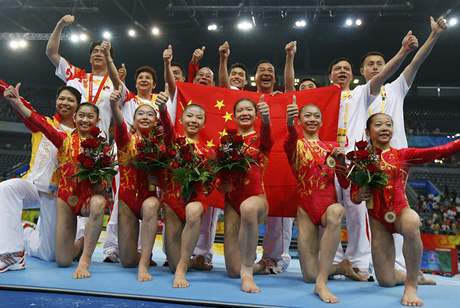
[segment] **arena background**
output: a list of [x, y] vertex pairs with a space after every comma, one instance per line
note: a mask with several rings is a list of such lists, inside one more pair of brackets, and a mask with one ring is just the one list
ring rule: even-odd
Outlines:
[[[409, 146], [420, 147], [439, 145], [460, 136], [460, 83], [459, 79], [460, 57], [460, 26], [456, 25], [460, 14], [457, 1], [432, 0], [428, 1], [256, 1], [197, 1], [193, 0], [169, 1], [78, 0], [74, 1], [54, 0], [36, 1], [30, 0], [0, 0], [0, 78], [13, 83], [22, 82], [22, 95], [33, 102], [37, 110], [49, 116], [54, 109], [54, 92], [62, 83], [54, 74], [54, 68], [45, 55], [45, 45], [54, 26], [62, 15], [70, 13], [76, 15], [76, 22], [64, 31], [60, 52], [77, 66], [89, 68], [89, 41], [102, 39], [103, 32], [110, 32], [116, 63], [125, 63], [128, 71], [127, 83], [129, 88], [134, 88], [134, 72], [137, 67], [147, 64], [157, 69], [158, 80], [156, 91], [164, 89], [162, 51], [171, 43], [174, 50], [174, 61], [186, 67], [194, 49], [206, 45], [206, 53], [200, 65], [209, 65], [217, 73], [218, 63], [218, 46], [227, 40], [231, 47], [230, 63], [239, 62], [246, 64], [252, 77], [256, 63], [261, 59], [269, 59], [277, 68], [277, 85], [281, 90], [285, 55], [284, 46], [288, 41], [297, 40], [297, 52], [295, 62], [296, 78], [313, 77], [323, 85], [327, 84], [327, 67], [332, 59], [341, 56], [349, 57], [354, 63], [355, 85], [364, 82], [358, 71], [362, 55], [371, 50], [382, 51], [388, 59], [400, 48], [402, 37], [411, 29], [422, 45], [430, 31], [429, 16], [446, 16], [450, 29], [444, 33], [421, 68], [405, 101], [404, 112]], [[412, 168], [407, 191], [410, 203], [422, 217], [424, 234], [444, 235], [429, 239], [432, 249], [438, 249], [445, 244], [455, 250], [460, 244], [460, 154], [447, 159]], [[25, 172], [30, 156], [30, 134], [2, 99], [0, 105], [0, 180], [15, 177]], [[430, 265], [430, 252], [426, 252], [426, 268], [446, 273], [450, 271], [446, 264]], [[236, 25], [246, 19], [254, 28], [241, 32]], [[37, 214], [25, 213], [30, 220]], [[292, 246], [294, 255], [296, 243], [294, 239]], [[409, 56], [402, 69], [413, 56]]]

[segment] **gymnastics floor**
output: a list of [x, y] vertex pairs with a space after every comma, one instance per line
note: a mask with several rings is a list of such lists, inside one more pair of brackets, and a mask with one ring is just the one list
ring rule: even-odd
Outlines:
[[[96, 250], [91, 269], [92, 276], [88, 279], [76, 280], [71, 278], [76, 264], [70, 268], [59, 268], [53, 263], [48, 263], [32, 257], [26, 259], [26, 270], [6, 272], [0, 275], [0, 307], [166, 307], [201, 307], [205, 306], [218, 307], [331, 307], [323, 303], [312, 293], [313, 285], [302, 282], [298, 260], [293, 260], [288, 272], [277, 275], [256, 276], [256, 281], [263, 291], [258, 294], [247, 294], [240, 291], [238, 279], [231, 279], [226, 276], [223, 255], [215, 255], [213, 272], [188, 272], [190, 287], [186, 289], [173, 289], [171, 285], [173, 276], [166, 267], [162, 267], [165, 258], [156, 244], [154, 259], [160, 266], [150, 268], [150, 272], [155, 277], [152, 281], [140, 283], [136, 281], [136, 268], [126, 269], [117, 264], [102, 263], [102, 253], [100, 247]], [[340, 302], [332, 307], [398, 307], [403, 287], [387, 288], [380, 288], [373, 282], [360, 283], [346, 280], [330, 280], [330, 288], [339, 297]], [[419, 294], [425, 302], [425, 307], [460, 307], [460, 280], [435, 276], [438, 286], [419, 286]]]

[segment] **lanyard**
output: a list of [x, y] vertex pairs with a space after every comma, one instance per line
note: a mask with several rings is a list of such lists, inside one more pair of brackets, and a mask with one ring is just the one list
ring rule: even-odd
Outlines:
[[103, 78], [93, 99], [93, 73], [89, 74], [89, 80], [88, 89], [87, 94], [88, 92], [88, 97], [87, 101], [92, 104], [97, 104], [99, 100], [99, 97], [106, 82], [108, 78], [108, 75], [105, 75]]

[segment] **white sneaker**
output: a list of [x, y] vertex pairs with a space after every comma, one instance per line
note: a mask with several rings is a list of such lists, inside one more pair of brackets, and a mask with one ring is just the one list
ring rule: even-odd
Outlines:
[[24, 251], [18, 251], [20, 252], [11, 253], [7, 253], [0, 255], [0, 273], [7, 272], [5, 271], [12, 270], [20, 270], [25, 269], [25, 266]]
[[104, 259], [103, 262], [108, 263], [120, 263], [120, 259], [118, 255], [114, 252], [110, 252], [112, 253], [107, 254]]

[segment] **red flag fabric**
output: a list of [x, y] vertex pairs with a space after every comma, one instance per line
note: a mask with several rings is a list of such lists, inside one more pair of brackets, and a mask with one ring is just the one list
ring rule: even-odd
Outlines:
[[[296, 181], [291, 171], [283, 146], [287, 134], [286, 119], [286, 106], [292, 102], [292, 96], [296, 95], [298, 108], [311, 103], [319, 107], [323, 116], [323, 124], [319, 134], [321, 139], [327, 141], [335, 141], [337, 137], [337, 128], [340, 99], [340, 88], [336, 86], [329, 86], [310, 90], [278, 94], [273, 96], [265, 94], [264, 98], [270, 107], [270, 114], [274, 144], [269, 159], [265, 173], [264, 180], [269, 206], [269, 216], [295, 217], [297, 212], [297, 203]], [[206, 125], [200, 133], [202, 141], [209, 147], [217, 147], [221, 136], [225, 135], [228, 128], [235, 128], [233, 108], [235, 102], [243, 98], [248, 98], [258, 103], [261, 93], [247, 91], [233, 90], [217, 87], [206, 86], [195, 84], [177, 82], [178, 91], [177, 102], [176, 127], [180, 128], [179, 120], [186, 105], [192, 103], [198, 104], [206, 110]]]

